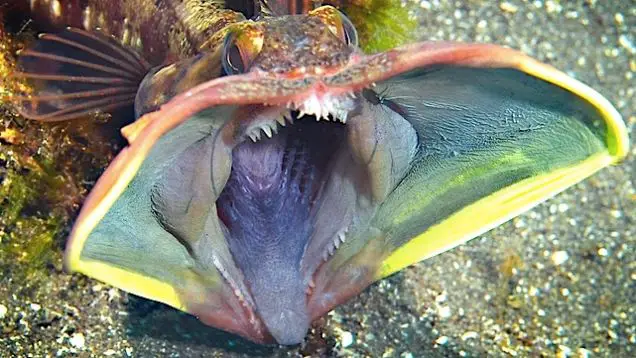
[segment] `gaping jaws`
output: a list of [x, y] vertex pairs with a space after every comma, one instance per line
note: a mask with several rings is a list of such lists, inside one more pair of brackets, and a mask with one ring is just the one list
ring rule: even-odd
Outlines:
[[[382, 109], [383, 116], [377, 116], [373, 104], [361, 97], [347, 96], [343, 99], [306, 103], [296, 106], [297, 110], [275, 109], [271, 107], [243, 108], [227, 128], [239, 141], [231, 150], [230, 173], [216, 201], [216, 209], [224, 237], [240, 274], [229, 275], [232, 286], [239, 287], [235, 282], [242, 279], [248, 292], [236, 291], [244, 302], [253, 302], [252, 310], [279, 344], [294, 344], [302, 341], [313, 317], [307, 306], [308, 296], [320, 293], [313, 290], [315, 273], [333, 254], [344, 241], [349, 227], [363, 225], [370, 220], [376, 209], [393, 184], [390, 159], [383, 151], [398, 137], [387, 134], [388, 128], [409, 125], [394, 112]], [[410, 133], [406, 128], [406, 143], [415, 148], [415, 133]]]

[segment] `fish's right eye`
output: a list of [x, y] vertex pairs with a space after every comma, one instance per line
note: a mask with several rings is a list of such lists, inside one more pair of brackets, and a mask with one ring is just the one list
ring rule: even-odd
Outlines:
[[318, 17], [328, 27], [331, 32], [349, 46], [356, 47], [358, 46], [358, 36], [355, 27], [349, 18], [343, 13], [337, 9], [329, 5], [325, 5], [309, 12], [309, 15]]

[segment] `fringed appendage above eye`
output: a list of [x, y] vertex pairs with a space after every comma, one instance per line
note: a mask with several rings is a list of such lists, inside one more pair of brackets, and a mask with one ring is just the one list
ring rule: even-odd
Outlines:
[[43, 121], [61, 121], [80, 117], [90, 113], [110, 111], [133, 105], [139, 84], [151, 66], [134, 52], [122, 46], [113, 39], [101, 34], [73, 28], [69, 28], [58, 34], [41, 34], [34, 47], [19, 52], [18, 64], [21, 71], [15, 73], [15, 77], [27, 79], [33, 89], [33, 93], [23, 93], [13, 98], [21, 114], [27, 118]]

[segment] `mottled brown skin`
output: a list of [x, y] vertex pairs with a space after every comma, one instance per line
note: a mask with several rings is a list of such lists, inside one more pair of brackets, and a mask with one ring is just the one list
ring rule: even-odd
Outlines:
[[256, 17], [305, 14], [323, 4], [331, 4], [338, 7], [347, 2], [341, 1], [292, 0], [231, 1], [231, 6], [227, 6], [221, 1], [191, 0], [119, 0], [113, 1], [91, 0], [33, 0], [12, 4], [14, 10], [25, 11], [30, 7], [31, 16], [39, 28], [45, 31], [53, 31], [69, 26], [91, 31], [96, 30], [115, 37], [123, 44], [137, 50], [147, 60], [155, 65], [172, 63], [206, 51], [212, 51], [222, 44], [229, 26], [247, 20], [243, 13], [229, 8], [247, 9], [254, 7], [250, 12]]
[[[13, 11], [30, 11], [37, 29], [55, 33], [67, 26], [108, 35], [139, 54], [151, 66], [157, 66], [148, 73], [137, 73], [139, 89], [135, 105], [135, 115], [139, 116], [155, 109], [176, 95], [205, 82], [226, 74], [221, 65], [226, 45], [236, 45], [240, 50], [244, 66], [239, 73], [255, 70], [287, 74], [292, 78], [317, 71], [317, 75], [328, 74], [330, 69], [342, 66], [354, 50], [342, 41], [345, 36], [340, 13], [332, 7], [315, 8], [320, 2], [308, 1], [298, 8], [293, 1], [232, 2], [233, 8], [247, 9], [253, 6], [251, 13], [255, 20], [246, 20], [244, 14], [224, 7], [218, 1], [186, 0], [162, 0], [158, 1], [124, 0], [107, 2], [95, 0], [36, 0], [17, 4]], [[25, 95], [22, 106], [24, 115], [40, 116], [42, 120], [57, 120], [38, 111], [38, 101], [48, 101], [36, 96], [30, 98]], [[34, 83], [35, 94], [56, 91], [57, 84], [53, 82]], [[41, 65], [31, 66], [31, 71], [56, 65], [41, 60]], [[306, 15], [300, 17], [280, 15], [302, 13]], [[66, 74], [82, 75], [80, 67], [79, 72]], [[270, 6], [280, 11], [271, 12]], [[78, 111], [78, 116], [89, 111]], [[119, 106], [127, 105], [123, 101]]]
[[360, 2], [363, 4], [369, 0], [328, 0], [324, 1], [318, 0], [261, 0], [261, 4], [260, 7], [263, 12], [274, 15], [283, 15], [304, 14], [323, 5], [331, 5], [339, 8], [345, 5], [351, 5], [358, 6]]
[[[302, 75], [302, 71], [310, 71], [320, 68], [325, 70], [343, 65], [349, 58], [353, 49], [336, 36], [319, 18], [311, 16], [307, 17], [285, 16], [270, 19], [254, 25], [262, 28], [262, 33], [265, 34], [261, 51], [255, 59], [250, 69], [278, 73], [286, 73], [293, 76], [296, 70]], [[303, 43], [298, 43], [301, 38]]]

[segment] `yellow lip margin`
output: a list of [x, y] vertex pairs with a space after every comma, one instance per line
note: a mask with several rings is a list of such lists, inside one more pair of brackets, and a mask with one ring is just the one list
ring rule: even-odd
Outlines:
[[466, 56], [459, 55], [458, 65], [475, 64], [485, 67], [496, 67], [513, 68], [565, 89], [582, 98], [594, 106], [601, 115], [607, 126], [607, 142], [608, 152], [595, 154], [578, 164], [524, 180], [503, 189], [470, 205], [455, 213], [440, 223], [431, 227], [396, 250], [383, 261], [376, 276], [376, 280], [390, 275], [406, 267], [456, 247], [504, 223], [588, 177], [603, 168], [619, 161], [627, 155], [629, 148], [629, 141], [626, 126], [621, 116], [608, 100], [595, 90], [549, 65], [543, 64], [515, 50], [489, 45], [465, 45], [473, 54]]

